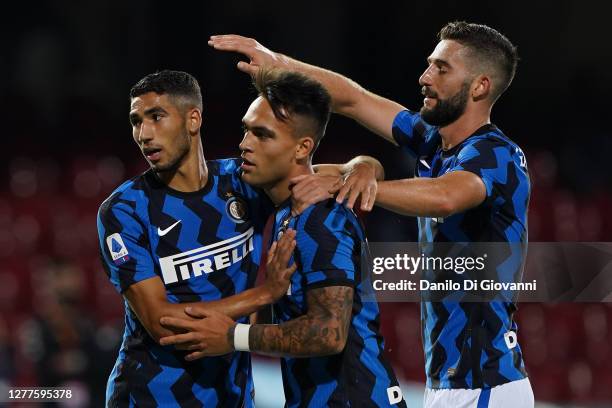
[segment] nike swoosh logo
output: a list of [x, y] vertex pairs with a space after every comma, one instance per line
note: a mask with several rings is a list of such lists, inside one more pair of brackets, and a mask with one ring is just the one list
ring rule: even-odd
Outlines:
[[177, 222], [163, 230], [162, 229], [158, 227], [158, 229], [157, 231], [159, 236], [163, 236], [165, 235], [177, 225], [182, 221], [180, 220], [177, 221]]

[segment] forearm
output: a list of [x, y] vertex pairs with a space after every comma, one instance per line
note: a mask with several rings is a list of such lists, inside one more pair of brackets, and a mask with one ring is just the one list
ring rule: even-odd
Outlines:
[[255, 312], [259, 311], [262, 307], [274, 303], [275, 299], [265, 285], [261, 285], [254, 288], [249, 289], [238, 294], [228, 297], [213, 301], [203, 302], [198, 302], [190, 304], [181, 304], [183, 311], [186, 306], [193, 305], [205, 310], [210, 310], [219, 312], [224, 314], [235, 320], [244, 316], [248, 316]]
[[175, 334], [172, 330], [164, 327], [160, 324], [160, 318], [163, 316], [168, 316], [178, 318], [191, 318], [184, 313], [185, 304], [176, 304], [170, 303], [165, 300], [159, 303], [155, 306], [151, 305], [143, 307], [137, 307], [128, 299], [130, 306], [149, 335], [157, 342], [163, 337]]
[[347, 332], [338, 319], [314, 319], [306, 315], [278, 325], [269, 325], [259, 324], [251, 326], [249, 334], [249, 345], [252, 352], [272, 356], [307, 357], [315, 357], [336, 354], [342, 351], [345, 345]]
[[331, 286], [311, 290], [307, 294], [308, 313], [295, 319], [276, 325], [253, 325], [249, 332], [249, 346], [250, 350], [258, 353], [275, 356], [308, 357], [329, 355], [339, 353], [345, 348], [352, 313], [353, 297], [353, 288], [341, 286]]
[[279, 64], [283, 68], [300, 72], [318, 81], [325, 87], [332, 97], [332, 111], [350, 118], [358, 122], [363, 126], [394, 144], [396, 144], [392, 134], [392, 124], [396, 115], [405, 108], [398, 103], [370, 92], [354, 81], [340, 74], [293, 59], [280, 53]]
[[[151, 298], [148, 299], [151, 303], [137, 305], [133, 304], [134, 296], [128, 296], [128, 300], [132, 309], [136, 314], [139, 320], [152, 338], [156, 341], [163, 337], [175, 334], [172, 330], [159, 324], [161, 317], [171, 317], [175, 318], [192, 320], [194, 319], [185, 313], [185, 308], [190, 307], [198, 308], [201, 311], [214, 311], [222, 313], [234, 319], [249, 315], [264, 306], [273, 303], [275, 300], [265, 286], [261, 285], [233, 296], [213, 301], [201, 302], [170, 303], [165, 297], [156, 301]], [[133, 298], [131, 303], [129, 298]]]
[[431, 178], [413, 178], [409, 179], [395, 180], [379, 182], [375, 204], [379, 206], [399, 214], [410, 216], [435, 217], [445, 217], [451, 214], [453, 210], [445, 188]]
[[238, 52], [249, 57], [249, 62], [242, 61], [237, 64], [239, 69], [253, 76], [263, 67], [270, 67], [299, 72], [321, 83], [331, 95], [332, 101], [332, 111], [349, 117], [359, 122], [364, 126], [393, 143], [392, 124], [397, 113], [404, 109], [401, 105], [397, 103], [368, 91], [352, 80], [340, 74], [296, 60], [280, 53], [271, 51], [253, 39], [234, 35], [222, 35], [220, 36], [212, 36], [208, 44], [219, 50]]
[[423, 177], [382, 182], [378, 184], [378, 192], [375, 203], [384, 208], [404, 215], [430, 217], [446, 217], [478, 206], [485, 201], [487, 194], [486, 187], [482, 178], [469, 171], [458, 170], [448, 172], [439, 177], [433, 178]]
[[332, 98], [332, 111], [343, 115], [352, 117], [352, 109], [358, 102], [360, 98], [366, 91], [361, 86], [351, 79], [332, 71], [302, 62], [282, 54], [277, 53], [280, 67], [285, 69], [299, 72], [321, 83], [327, 90]]
[[313, 165], [313, 168], [318, 175], [341, 177], [346, 175], [355, 169], [356, 166], [364, 164], [369, 165], [374, 171], [375, 177], [377, 181], [384, 180], [385, 175], [383, 166], [378, 160], [373, 157], [365, 155], [360, 155], [343, 164], [319, 164]]

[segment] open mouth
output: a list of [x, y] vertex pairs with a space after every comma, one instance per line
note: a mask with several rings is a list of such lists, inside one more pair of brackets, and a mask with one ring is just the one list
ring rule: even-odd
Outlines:
[[146, 158], [151, 161], [155, 161], [159, 160], [160, 156], [161, 148], [145, 148], [142, 150]]
[[255, 165], [253, 162], [252, 162], [243, 157], [242, 160], [241, 168], [244, 169], [250, 169], [256, 166]]

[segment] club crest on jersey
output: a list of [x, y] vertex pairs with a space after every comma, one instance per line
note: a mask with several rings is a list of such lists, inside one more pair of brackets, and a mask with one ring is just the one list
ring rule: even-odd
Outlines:
[[245, 222], [248, 218], [248, 208], [247, 204], [243, 198], [232, 195], [226, 202], [226, 212], [232, 221], [236, 223], [241, 223]]
[[120, 265], [128, 261], [129, 259], [128, 251], [126, 247], [120, 234], [115, 232], [106, 238], [106, 242], [110, 252], [112, 260], [116, 265]]
[[282, 220], [280, 227], [277, 234], [276, 239], [278, 241], [286, 231], [288, 228], [291, 220], [291, 216], [289, 216]]

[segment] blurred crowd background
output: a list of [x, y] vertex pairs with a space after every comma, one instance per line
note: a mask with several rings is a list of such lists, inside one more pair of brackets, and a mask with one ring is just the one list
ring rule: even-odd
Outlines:
[[[612, 86], [612, 49], [605, 38], [609, 12], [596, 1], [489, 2], [485, 1], [391, 2], [291, 2], [272, 0], [261, 2], [201, 2], [123, 1], [87, 2], [63, 1], [13, 3], [13, 12], [1, 15], [0, 33], [0, 105], [4, 159], [0, 166], [0, 385], [72, 386], [84, 406], [100, 404], [123, 330], [123, 302], [105, 277], [99, 260], [95, 216], [100, 202], [121, 182], [146, 170], [145, 162], [132, 140], [128, 118], [130, 87], [146, 74], [165, 68], [189, 71], [199, 79], [204, 95], [203, 148], [208, 159], [237, 156], [242, 117], [254, 95], [249, 78], [234, 68], [239, 57], [214, 51], [205, 44], [210, 34], [237, 33], [254, 37], [272, 49], [345, 74], [370, 89], [416, 110], [422, 102], [417, 81], [436, 42], [436, 33], [447, 21], [459, 19], [488, 24], [506, 34], [518, 47], [521, 59], [515, 81], [493, 110], [493, 122], [526, 151], [533, 187], [529, 212], [529, 241], [612, 241], [612, 172], [608, 167], [612, 141], [606, 120]], [[554, 304], [523, 303], [518, 313], [519, 337], [537, 400], [595, 407], [612, 405], [612, 303]], [[358, 154], [369, 154], [381, 160], [390, 179], [411, 176], [413, 160], [349, 120], [334, 115], [315, 162], [343, 162]], [[388, 353], [400, 377], [410, 381], [424, 382], [418, 303], [382, 304], [382, 318]], [[369, 241], [416, 241], [416, 221], [377, 209], [366, 219]]]

